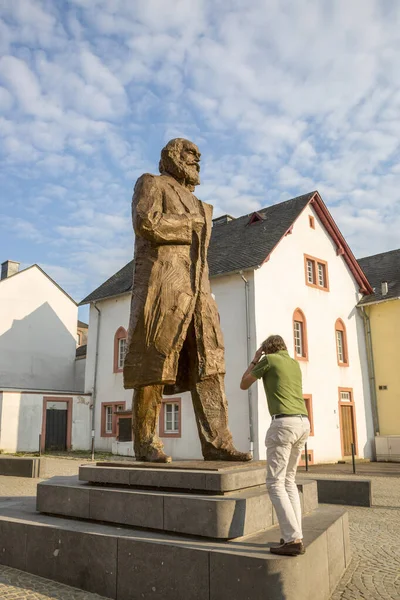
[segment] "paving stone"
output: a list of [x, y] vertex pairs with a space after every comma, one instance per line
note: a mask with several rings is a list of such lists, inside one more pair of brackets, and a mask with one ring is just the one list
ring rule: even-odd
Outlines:
[[[350, 529], [350, 539], [352, 550], [352, 559], [342, 579], [333, 594], [331, 600], [400, 600], [400, 553], [399, 549], [400, 529], [400, 477], [396, 473], [397, 465], [385, 465], [384, 475], [389, 471], [389, 466], [393, 467], [390, 477], [374, 475], [370, 475], [374, 468], [377, 473], [376, 462], [365, 467], [372, 482], [372, 488], [373, 506], [369, 508], [361, 507], [347, 507]], [[354, 474], [333, 473], [328, 467], [323, 476], [333, 478], [354, 477]], [[306, 474], [300, 475], [312, 478], [312, 473]], [[345, 548], [349, 542], [345, 539]], [[318, 472], [323, 469], [319, 465]], [[365, 478], [365, 471], [361, 474]]]
[[1, 600], [106, 600], [105, 597], [90, 593], [58, 583], [5, 566], [0, 565], [0, 596]]
[[[359, 600], [363, 598], [369, 600], [400, 600], [400, 554], [399, 550], [400, 528], [400, 463], [367, 463], [357, 466], [362, 478], [369, 477], [372, 482], [372, 493], [374, 505], [370, 508], [358, 507], [347, 507], [349, 517], [351, 546], [353, 555], [346, 571], [330, 600]], [[46, 600], [55, 598], [62, 600], [99, 600], [100, 596], [81, 591], [20, 572], [5, 566], [0, 566], [0, 598], [7, 600]], [[12, 501], [16, 496], [35, 496], [38, 480], [32, 479], [8, 477], [0, 477], [0, 488], [2, 492], [0, 503]], [[45, 470], [41, 476], [70, 475], [77, 474], [81, 463], [90, 461], [46, 458]], [[353, 478], [350, 465], [319, 465], [310, 469], [310, 473], [306, 474], [300, 469], [299, 476], [311, 478], [316, 473], [320, 476], [344, 478]], [[17, 579], [12, 580], [13, 573], [17, 573]], [[41, 588], [37, 580], [45, 587]], [[33, 587], [32, 581], [39, 587]]]

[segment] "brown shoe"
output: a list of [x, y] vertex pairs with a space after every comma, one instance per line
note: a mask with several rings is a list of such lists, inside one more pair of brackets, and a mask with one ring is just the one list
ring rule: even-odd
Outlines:
[[247, 462], [252, 461], [253, 457], [251, 453], [245, 453], [237, 451], [233, 446], [229, 448], [216, 448], [211, 451], [209, 451], [203, 455], [205, 461], [228, 461]]
[[276, 547], [271, 547], [270, 552], [274, 554], [286, 556], [297, 556], [301, 555], [305, 553], [305, 548], [303, 542], [288, 542]]

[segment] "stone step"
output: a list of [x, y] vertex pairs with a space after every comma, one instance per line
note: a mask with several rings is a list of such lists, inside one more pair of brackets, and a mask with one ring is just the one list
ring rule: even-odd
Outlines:
[[0, 456], [0, 475], [3, 476], [24, 477], [29, 478], [36, 478], [40, 476], [40, 458], [26, 457], [18, 457]]
[[252, 463], [236, 463], [232, 467], [232, 463], [204, 461], [178, 461], [167, 465], [159, 466], [149, 466], [149, 463], [99, 463], [95, 465], [82, 465], [79, 470], [79, 480], [94, 483], [105, 483], [113, 485], [124, 485], [132, 487], [157, 488], [166, 490], [175, 489], [220, 494], [265, 484], [266, 470], [265, 460]]
[[269, 553], [270, 546], [279, 541], [280, 534], [277, 527], [241, 540], [220, 542], [160, 532], [146, 531], [50, 516], [35, 512], [34, 498], [17, 498], [12, 503], [0, 502], [0, 563], [116, 600], [252, 600], [260, 598], [271, 600], [327, 600], [333, 592], [351, 558], [347, 514], [341, 507], [320, 507], [303, 519], [303, 526], [306, 554], [297, 558], [281, 557]]
[[[37, 510], [44, 513], [119, 524], [134, 527], [139, 527], [218, 539], [230, 539], [250, 535], [272, 526], [277, 522], [265, 485], [223, 495], [214, 495], [194, 494], [91, 485], [80, 482], [76, 477], [56, 477], [37, 485]], [[302, 480], [298, 485], [304, 515], [317, 508], [317, 484], [311, 480]]]

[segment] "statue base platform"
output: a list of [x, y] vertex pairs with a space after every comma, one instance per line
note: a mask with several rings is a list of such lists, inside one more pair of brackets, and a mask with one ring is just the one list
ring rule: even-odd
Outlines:
[[[99, 464], [95, 466], [80, 466], [79, 477], [57, 477], [39, 484], [37, 490], [37, 509], [43, 513], [97, 521], [215, 539], [232, 539], [254, 534], [273, 526], [277, 521], [265, 484], [265, 464], [231, 463], [213, 463], [198, 463], [180, 468], [179, 463], [163, 468], [146, 463], [133, 463], [121, 466]], [[298, 486], [304, 515], [312, 512], [318, 506], [316, 481], [299, 479]]]
[[10, 498], [0, 501], [0, 563], [116, 600], [251, 600], [261, 598], [272, 600], [328, 600], [333, 592], [351, 558], [347, 514], [342, 507], [319, 507], [303, 518], [303, 526], [306, 554], [297, 558], [281, 557], [271, 554], [269, 550], [272, 545], [279, 543], [280, 529], [276, 526], [255, 535], [230, 541], [224, 541], [107, 524], [92, 521], [52, 516], [36, 512], [34, 498]]
[[163, 466], [146, 463], [111, 463], [81, 466], [79, 477], [58, 477], [39, 483], [36, 502], [39, 513], [35, 509], [35, 498], [0, 498], [0, 563], [116, 600], [251, 600], [261, 598], [268, 600], [329, 600], [351, 558], [347, 512], [341, 507], [317, 506], [316, 482], [310, 480], [298, 481], [304, 511], [303, 528], [306, 553], [298, 557], [281, 557], [270, 553], [270, 546], [279, 544], [280, 532], [264, 483], [265, 463], [209, 463], [184, 461]]

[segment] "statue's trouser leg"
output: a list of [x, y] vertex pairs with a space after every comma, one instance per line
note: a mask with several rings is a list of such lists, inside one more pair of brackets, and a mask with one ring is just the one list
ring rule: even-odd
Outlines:
[[224, 375], [215, 375], [198, 382], [191, 391], [193, 405], [201, 444], [203, 453], [203, 456], [214, 454], [216, 450], [223, 449], [232, 449], [233, 445], [232, 436], [228, 426], [228, 409], [224, 386]]
[[153, 385], [139, 388], [134, 391], [133, 398], [133, 430], [135, 455], [137, 459], [149, 459], [154, 455], [163, 451], [163, 444], [157, 434], [157, 427], [161, 405], [163, 390], [163, 385]]

